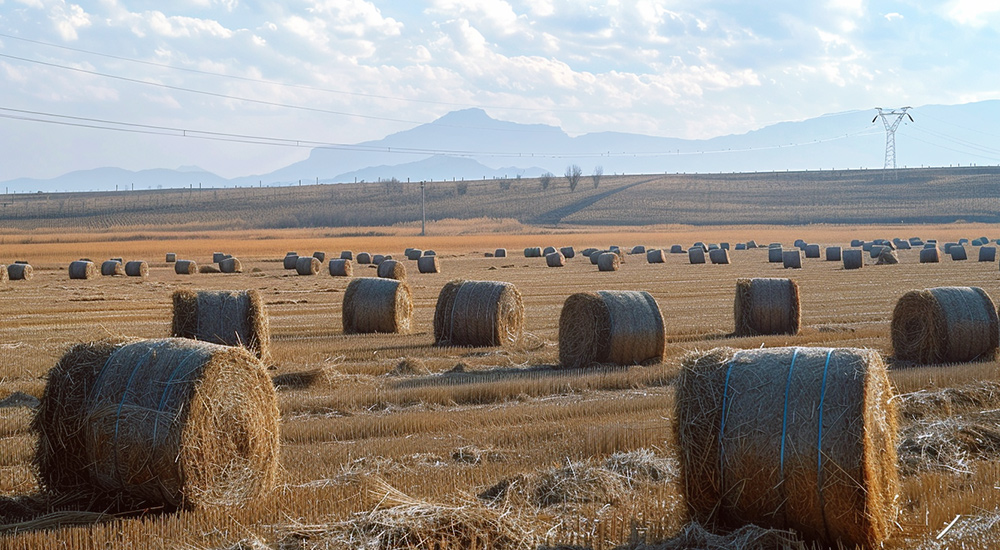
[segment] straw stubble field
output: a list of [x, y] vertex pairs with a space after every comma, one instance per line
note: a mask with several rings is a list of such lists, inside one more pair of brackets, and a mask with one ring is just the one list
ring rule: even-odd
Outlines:
[[[169, 335], [172, 293], [179, 289], [258, 289], [270, 314], [272, 375], [278, 384], [282, 423], [279, 486], [272, 497], [243, 507], [117, 519], [98, 524], [0, 534], [0, 548], [180, 547], [185, 548], [290, 547], [351, 548], [376, 535], [403, 544], [402, 526], [445, 519], [455, 540], [469, 544], [461, 528], [502, 541], [506, 548], [572, 543], [600, 549], [675, 536], [687, 523], [674, 442], [674, 385], [684, 354], [715, 347], [854, 346], [890, 353], [889, 324], [895, 301], [909, 289], [970, 284], [1000, 298], [1000, 275], [994, 262], [918, 263], [918, 250], [899, 251], [900, 264], [845, 271], [840, 263], [809, 259], [796, 271], [768, 263], [766, 249], [732, 252], [730, 265], [690, 265], [685, 254], [668, 254], [664, 264], [648, 264], [644, 255], [629, 255], [619, 271], [603, 272], [579, 255], [560, 268], [547, 268], [544, 258], [521, 258], [521, 244], [655, 246], [725, 239], [728, 230], [702, 230], [686, 233], [537, 235], [439, 238], [426, 244], [410, 237], [329, 240], [281, 237], [250, 243], [228, 240], [79, 244], [95, 259], [119, 255], [131, 245], [155, 253], [147, 280], [112, 277], [70, 281], [65, 270], [73, 255], [64, 245], [38, 243], [9, 253], [33, 262], [35, 279], [9, 282], [0, 291], [0, 399], [15, 390], [40, 397], [47, 373], [71, 344], [111, 336], [154, 338]], [[1000, 544], [999, 433], [994, 427], [1000, 405], [995, 362], [893, 371], [890, 377], [900, 396], [902, 508], [890, 547], [948, 548], [959, 540], [983, 547]], [[557, 370], [559, 313], [565, 298], [574, 292], [601, 290], [646, 290], [658, 301], [668, 344], [663, 364], [589, 370]], [[404, 246], [437, 249], [443, 273], [423, 274], [407, 265], [414, 307], [411, 333], [343, 335], [340, 312], [349, 277], [299, 276], [281, 267], [286, 250], [363, 250], [403, 257]], [[515, 346], [488, 348], [434, 347], [433, 314], [439, 290], [453, 278], [511, 282], [521, 291], [525, 309], [525, 337]], [[748, 277], [793, 277], [801, 289], [802, 330], [795, 336], [731, 337], [736, 280]], [[30, 408], [0, 408], [0, 514], [41, 524], [46, 518], [17, 516], [18, 497], [38, 491], [30, 465], [35, 438], [29, 429]], [[176, 275], [161, 253], [175, 249], [196, 260], [246, 245], [253, 253], [237, 253], [244, 265], [243, 274]], [[920, 235], [948, 239], [957, 231], [974, 236], [982, 229], [950, 226], [858, 235], [862, 238]], [[744, 238], [790, 243], [804, 231], [772, 229]], [[841, 228], [809, 241], [844, 245], [854, 230]], [[508, 258], [482, 257], [505, 242], [511, 252]], [[375, 268], [360, 264], [354, 276], [374, 276]]]

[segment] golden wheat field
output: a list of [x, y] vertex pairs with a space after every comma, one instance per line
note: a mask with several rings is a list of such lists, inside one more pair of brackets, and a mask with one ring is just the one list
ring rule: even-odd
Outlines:
[[[31, 464], [36, 437], [30, 429], [31, 407], [0, 407], [0, 515], [0, 548], [188, 548], [192, 549], [379, 548], [377, 540], [407, 541], [415, 548], [446, 548], [450, 539], [419, 538], [420, 528], [489, 548], [583, 547], [597, 549], [651, 546], [675, 536], [688, 526], [674, 433], [674, 384], [684, 355], [721, 346], [744, 348], [787, 346], [865, 347], [890, 355], [889, 325], [894, 304], [907, 290], [940, 286], [977, 286], [1000, 299], [1000, 271], [996, 262], [977, 262], [974, 246], [967, 260], [920, 265], [917, 250], [899, 250], [899, 265], [876, 265], [867, 255], [864, 269], [845, 271], [841, 263], [804, 258], [801, 270], [767, 262], [767, 248], [732, 251], [730, 265], [690, 265], [686, 254], [668, 254], [664, 264], [648, 264], [644, 255], [627, 255], [619, 271], [601, 272], [580, 254], [559, 268], [547, 268], [545, 258], [524, 258], [525, 246], [662, 247], [696, 242], [806, 242], [846, 246], [850, 240], [917, 236], [944, 241], [1000, 235], [989, 225], [886, 226], [718, 227], [667, 226], [592, 232], [536, 229], [493, 219], [431, 226], [436, 236], [420, 237], [412, 224], [371, 236], [363, 227], [349, 235], [310, 230], [193, 233], [142, 229], [132, 233], [24, 232], [2, 237], [0, 263], [28, 260], [34, 267], [33, 280], [0, 283], [0, 401], [16, 391], [40, 398], [48, 372], [71, 344], [113, 336], [152, 338], [170, 335], [172, 293], [178, 289], [258, 289], [269, 313], [272, 344], [270, 372], [277, 386], [281, 418], [280, 474], [277, 489], [267, 498], [244, 507], [161, 514], [151, 510], [124, 517], [18, 515], [16, 504], [39, 490]], [[888, 548], [1000, 548], [1000, 385], [996, 362], [892, 370], [900, 412], [901, 509]], [[664, 361], [655, 365], [557, 370], [559, 310], [570, 293], [599, 290], [646, 290], [656, 299], [664, 319], [667, 343]], [[402, 260], [405, 247], [436, 250], [442, 273], [420, 274], [414, 261], [405, 261], [414, 304], [413, 329], [409, 334], [343, 335], [340, 309], [349, 278], [329, 276], [325, 262], [318, 276], [299, 276], [281, 266], [286, 251], [338, 257], [342, 250], [386, 254]], [[432, 327], [437, 293], [452, 278], [513, 282], [524, 297], [526, 335], [513, 346], [480, 348], [435, 347]], [[801, 290], [802, 328], [798, 335], [732, 338], [735, 281], [745, 277], [792, 277]], [[149, 278], [110, 277], [70, 281], [67, 265], [80, 257], [148, 260]], [[167, 252], [211, 266], [212, 252], [232, 253], [243, 262], [243, 273], [178, 275], [164, 259]], [[769, 545], [744, 547], [796, 547], [794, 538], [784, 533]], [[375, 276], [374, 266], [354, 265], [354, 277]], [[506, 246], [506, 259], [483, 256]]]

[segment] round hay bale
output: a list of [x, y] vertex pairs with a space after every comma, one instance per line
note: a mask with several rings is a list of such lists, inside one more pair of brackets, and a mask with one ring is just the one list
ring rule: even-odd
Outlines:
[[326, 254], [324, 251], [314, 251], [312, 255], [315, 258], [321, 263], [325, 262]]
[[665, 347], [664, 325], [660, 310], [654, 298], [646, 291], [599, 291], [571, 294], [564, 303], [559, 322], [559, 363], [564, 368], [584, 368], [596, 364], [611, 364], [628, 365], [662, 361]]
[[107, 260], [102, 263], [101, 268], [101, 276], [124, 276], [125, 274], [123, 264], [116, 260]]
[[778, 263], [782, 262], [782, 254], [783, 250], [780, 246], [778, 247], [768, 247], [768, 263]]
[[399, 280], [406, 280], [406, 272], [405, 265], [401, 262], [393, 260], [385, 260], [378, 266], [377, 273], [378, 277]]
[[222, 273], [242, 273], [242, 265], [241, 261], [237, 258], [233, 257], [228, 257], [219, 262], [219, 268]]
[[440, 266], [437, 256], [432, 255], [430, 256], [423, 256], [417, 260], [417, 265], [419, 273], [440, 273]]
[[537, 257], [541, 257], [542, 253], [542, 249], [538, 247], [528, 247], [524, 249], [524, 256], [527, 258]]
[[6, 265], [0, 264], [0, 283], [7, 282], [9, 279], [9, 275], [8, 270]]
[[329, 272], [331, 276], [342, 277], [351, 277], [353, 274], [352, 260], [340, 259], [339, 258], [330, 260], [329, 265]]
[[371, 333], [406, 333], [410, 331], [413, 308], [411, 287], [404, 281], [381, 278], [364, 277], [351, 280], [345, 292], [342, 309], [342, 325], [344, 334]]
[[643, 245], [637, 245], [632, 247], [630, 254], [645, 254], [646, 252], [646, 247]]
[[524, 308], [520, 292], [509, 282], [453, 280], [447, 283], [440, 292], [436, 305], [434, 319], [435, 346], [497, 346], [517, 342], [522, 337], [524, 322]]
[[897, 250], [912, 250], [911, 242], [905, 240], [901, 240], [898, 242], [893, 242]]
[[547, 267], [563, 267], [565, 258], [560, 252], [553, 252], [545, 256], [546, 262]]
[[314, 275], [318, 273], [321, 268], [321, 264], [320, 260], [312, 256], [299, 256], [296, 262], [296, 271], [298, 275]]
[[99, 268], [91, 261], [78, 260], [70, 263], [68, 269], [69, 279], [90, 279], [98, 276], [99, 272]]
[[33, 268], [30, 264], [22, 263], [17, 263], [8, 265], [7, 268], [8, 280], [31, 280], [33, 277]]
[[598, 263], [599, 256], [604, 253], [607, 253], [607, 251], [595, 251], [590, 254], [589, 255], [588, 257], [592, 265], [597, 265]]
[[571, 245], [566, 247], [560, 247], [559, 252], [565, 257], [563, 258], [569, 259], [574, 258], [575, 254], [575, 250]]
[[596, 248], [590, 247], [584, 249], [581, 253], [584, 256], [589, 258], [594, 252], [599, 252], [600, 250]]
[[940, 253], [939, 249], [934, 246], [930, 248], [924, 248], [920, 250], [919, 259], [919, 263], [939, 263], [940, 259]]
[[500, 258], [504, 258], [507, 256], [507, 252], [505, 248], [497, 248], [494, 252], [494, 257]]
[[730, 250], [731, 248], [730, 243], [726, 242], [723, 242], [719, 243], [719, 248], [726, 250]]
[[873, 245], [869, 250], [870, 258], [876, 259], [880, 256], [885, 247], [881, 245]]
[[896, 451], [896, 407], [893, 389], [877, 351], [841, 348], [776, 348], [741, 350], [722, 348], [686, 357], [677, 384], [675, 423], [686, 499], [694, 520], [712, 527], [736, 528], [750, 523], [782, 529], [794, 529], [805, 538], [829, 546], [876, 548], [895, 530], [900, 487]]
[[198, 267], [196, 262], [192, 260], [177, 260], [175, 263], [175, 273], [178, 274], [187, 275], [194, 274], [198, 272]]
[[863, 247], [865, 243], [865, 241], [860, 239], [852, 239], [850, 243], [850, 247], [856, 248]]
[[542, 254], [543, 257], [553, 253], [557, 252], [556, 248], [552, 246], [548, 246], [543, 249]]
[[807, 244], [804, 248], [805, 258], [820, 258], [820, 246], [817, 244]]
[[758, 242], [757, 244], [755, 240], [751, 240], [746, 243], [746, 248], [749, 249], [755, 249], [759, 247]]
[[801, 250], [803, 250], [807, 243], [802, 239], [796, 239], [793, 244], [793, 246], [800, 249]]
[[897, 252], [887, 247], [883, 247], [879, 255], [877, 260], [876, 265], [894, 265], [899, 263], [898, 259]]
[[391, 260], [393, 256], [389, 255], [376, 254], [372, 256], [372, 264], [377, 266], [386, 260]]
[[620, 247], [616, 245], [611, 245], [608, 250], [611, 252], [619, 253], [621, 250], [621, 248]]
[[408, 249], [405, 253], [405, 257], [409, 260], [416, 260], [422, 256], [422, 250], [416, 249]]
[[166, 253], [165, 258], [166, 263], [172, 263], [176, 261], [176, 254], [174, 253]]
[[841, 261], [842, 251], [841, 247], [837, 246], [830, 246], [825, 249], [825, 255], [826, 261]]
[[214, 263], [218, 263], [222, 261], [226, 256], [226, 254], [221, 252], [214, 252], [212, 262]]
[[279, 467], [279, 412], [275, 390], [264, 366], [246, 350], [177, 338], [123, 342], [102, 341], [72, 346], [51, 371], [33, 425], [39, 437], [33, 460], [43, 488], [52, 493], [90, 495], [93, 506], [120, 512], [146, 508], [201, 509], [217, 506], [235, 506], [264, 497], [274, 487]]
[[433, 250], [424, 250], [423, 255], [424, 256], [435, 256], [436, 254], [437, 253]]
[[599, 254], [597, 263], [599, 271], [617, 271], [620, 266], [620, 258], [618, 254], [611, 252]]
[[291, 270], [296, 268], [296, 264], [298, 260], [299, 256], [290, 253], [284, 257], [283, 264], [283, 268], [287, 270]]
[[678, 244], [673, 244], [670, 249], [670, 253], [675, 254], [683, 254], [684, 250], [682, 246]]
[[801, 249], [794, 249], [790, 250], [782, 250], [782, 262], [784, 268], [801, 268]]
[[896, 359], [924, 364], [964, 362], [976, 360], [993, 360], [1000, 344], [1000, 327], [996, 307], [987, 293], [978, 287], [939, 287], [922, 290], [909, 291], [900, 298], [894, 309], [891, 324], [891, 340]]
[[948, 253], [952, 258], [953, 261], [960, 261], [968, 259], [967, 251], [964, 245], [957, 245], [951, 247], [948, 252]]
[[779, 249], [783, 248], [782, 244], [779, 242], [773, 242], [768, 244], [769, 249], [773, 248], [777, 248]]
[[744, 243], [737, 243], [735, 246], [735, 250], [737, 251], [746, 250], [748, 246]]
[[713, 250], [719, 249], [721, 248], [719, 244], [710, 243], [708, 246], [708, 251], [710, 252]]
[[688, 249], [689, 261], [690, 264], [702, 264], [706, 263], [705, 258], [705, 250], [701, 247], [696, 246]]
[[665, 263], [665, 256], [663, 250], [659, 249], [651, 249], [646, 252], [647, 263]]
[[146, 261], [137, 261], [133, 260], [126, 263], [124, 267], [125, 274], [130, 277], [137, 277], [146, 278], [148, 275], [148, 266]]
[[699, 241], [699, 242], [694, 243], [693, 247], [697, 248], [701, 248], [704, 252], [708, 252], [708, 248], [704, 243]]
[[349, 250], [345, 250], [341, 252], [340, 257], [342, 259], [354, 260], [353, 254], [353, 252]]
[[801, 318], [799, 289], [797, 283], [791, 279], [775, 278], [742, 278], [737, 280], [734, 306], [735, 336], [748, 336], [786, 334], [795, 334], [799, 332]]
[[270, 356], [269, 320], [263, 300], [256, 289], [239, 291], [177, 290], [172, 294], [173, 310], [171, 336], [198, 340], [222, 345], [243, 347], [265, 362]]
[[928, 242], [924, 244], [922, 248], [937, 248], [937, 247], [936, 243], [932, 242]]
[[372, 255], [366, 252], [361, 252], [356, 255], [355, 262], [361, 265], [371, 264], [373, 259]]
[[961, 245], [965, 245], [970, 243], [968, 242], [970, 242], [968, 238], [961, 238], [958, 240], [958, 244]]
[[494, 256], [495, 255], [491, 252], [484, 252], [483, 254], [485, 258], [493, 258]]
[[954, 247], [959, 246], [959, 244], [954, 242], [948, 242], [943, 245], [943, 250], [945, 254], [951, 254], [951, 248]]
[[991, 262], [996, 261], [996, 255], [997, 249], [993, 246], [984, 246], [979, 249], [978, 262]]
[[843, 266], [845, 270], [859, 269], [864, 267], [864, 260], [863, 251], [858, 249], [849, 249], [843, 251], [842, 258], [843, 256]]
[[709, 258], [712, 264], [729, 264], [730, 262], [729, 249], [720, 248], [709, 251]]

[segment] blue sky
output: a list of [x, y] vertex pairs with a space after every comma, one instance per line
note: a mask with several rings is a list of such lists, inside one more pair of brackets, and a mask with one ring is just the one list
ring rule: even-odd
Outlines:
[[[704, 138], [747, 131], [778, 122], [804, 119], [840, 111], [888, 106], [966, 103], [1000, 97], [1000, 81], [995, 70], [1000, 56], [1000, 2], [975, 0], [925, 1], [612, 1], [600, 4], [561, 0], [430, 0], [426, 2], [218, 0], [132, 1], [0, 0], [0, 109], [0, 181], [20, 177], [51, 177], [73, 170], [109, 166], [137, 169], [196, 165], [229, 178], [267, 172], [309, 155], [307, 147], [267, 146], [80, 128], [109, 124], [47, 116], [52, 114], [167, 128], [334, 143], [357, 143], [429, 122], [453, 110], [476, 106], [498, 119], [560, 126], [572, 135], [609, 130], [682, 138]], [[59, 125], [22, 119], [56, 120]]]

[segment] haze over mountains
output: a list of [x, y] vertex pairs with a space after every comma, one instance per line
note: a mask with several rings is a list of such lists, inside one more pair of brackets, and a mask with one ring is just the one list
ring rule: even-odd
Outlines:
[[[11, 192], [113, 190], [183, 187], [210, 187], [370, 181], [395, 177], [403, 181], [535, 177], [546, 171], [561, 175], [569, 164], [578, 164], [586, 175], [601, 166], [605, 174], [700, 173], [883, 168], [886, 133], [880, 120], [873, 123], [874, 109], [839, 113], [801, 121], [779, 123], [749, 133], [702, 140], [686, 140], [606, 131], [571, 137], [556, 126], [522, 124], [496, 120], [479, 108], [451, 112], [435, 121], [373, 141], [337, 148], [313, 148], [308, 158], [267, 174], [253, 175], [228, 180], [195, 167], [183, 167], [175, 170], [156, 168], [135, 172], [112, 167], [75, 172], [47, 180], [22, 178], [1, 182]], [[912, 108], [913, 123], [906, 119], [896, 132], [896, 159], [899, 167], [978, 165], [1000, 165], [1000, 132], [994, 128], [1000, 119], [1000, 100], [946, 106], [934, 105]]]

